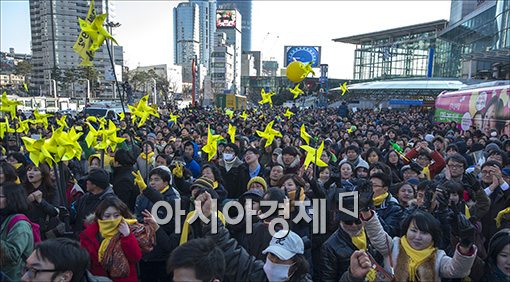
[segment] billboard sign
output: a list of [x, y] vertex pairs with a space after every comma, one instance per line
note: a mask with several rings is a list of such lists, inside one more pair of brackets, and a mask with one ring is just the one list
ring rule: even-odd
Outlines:
[[313, 61], [312, 67], [318, 68], [320, 64], [321, 46], [285, 46], [284, 49], [285, 64], [284, 65], [285, 67], [289, 64], [294, 61], [298, 61], [306, 63]]
[[217, 10], [216, 15], [216, 27], [237, 27], [236, 16], [236, 10]]

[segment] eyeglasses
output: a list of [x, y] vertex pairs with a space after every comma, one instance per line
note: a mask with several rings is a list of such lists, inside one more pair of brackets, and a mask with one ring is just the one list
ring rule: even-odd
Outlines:
[[362, 223], [360, 219], [355, 219], [357, 220], [353, 220], [341, 221], [346, 225], [354, 225], [352, 224], [360, 225]]
[[55, 272], [59, 270], [55, 269], [38, 269], [31, 267], [26, 267], [26, 265], [23, 269], [23, 275], [27, 274], [28, 278], [33, 279], [37, 276], [37, 273], [42, 272]]
[[481, 171], [481, 174], [486, 175], [491, 173], [491, 171]]
[[461, 165], [448, 164], [448, 167], [451, 168], [459, 169], [463, 169], [463, 167], [465, 166]]

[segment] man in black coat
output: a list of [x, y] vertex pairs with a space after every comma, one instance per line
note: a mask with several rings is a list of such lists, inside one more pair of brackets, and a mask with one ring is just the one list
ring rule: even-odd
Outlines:
[[139, 194], [139, 190], [134, 184], [134, 178], [132, 174], [133, 170], [133, 165], [135, 164], [136, 160], [131, 154], [130, 152], [124, 149], [120, 149], [115, 152], [113, 167], [113, 172], [111, 182], [113, 186], [113, 190], [117, 196], [125, 203], [132, 212], [134, 211], [136, 199]]

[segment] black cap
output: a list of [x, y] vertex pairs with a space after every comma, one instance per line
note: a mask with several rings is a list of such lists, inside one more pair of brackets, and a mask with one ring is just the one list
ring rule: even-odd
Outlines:
[[[342, 198], [342, 208], [347, 210], [357, 212], [355, 211], [354, 210], [354, 196], [348, 196]], [[348, 214], [344, 211], [338, 210], [336, 214], [336, 219], [342, 221], [353, 221], [358, 219], [358, 217], [353, 217], [352, 215]]]
[[104, 169], [98, 168], [93, 168], [89, 173], [87, 177], [87, 180], [104, 190], [105, 189], [109, 186], [109, 174]]

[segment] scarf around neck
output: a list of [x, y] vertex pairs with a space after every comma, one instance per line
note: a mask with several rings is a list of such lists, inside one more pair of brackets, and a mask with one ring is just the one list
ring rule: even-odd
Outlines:
[[388, 191], [383, 194], [375, 197], [373, 197], [373, 201], [375, 206], [380, 206], [389, 195]]
[[428, 247], [422, 250], [416, 250], [410, 246], [406, 236], [405, 235], [400, 238], [400, 243], [403, 249], [408, 256], [409, 257], [408, 266], [409, 277], [409, 281], [415, 281], [416, 277], [416, 271], [418, 268], [429, 256], [434, 255], [437, 249], [432, 244]]
[[103, 258], [104, 253], [106, 250], [112, 238], [119, 232], [118, 227], [122, 220], [126, 221], [129, 224], [133, 224], [137, 223], [137, 219], [126, 219], [122, 217], [112, 220], [102, 220], [98, 219], [97, 221], [99, 226], [99, 231], [104, 239], [102, 241], [99, 248], [98, 253], [98, 259], [100, 263]]

